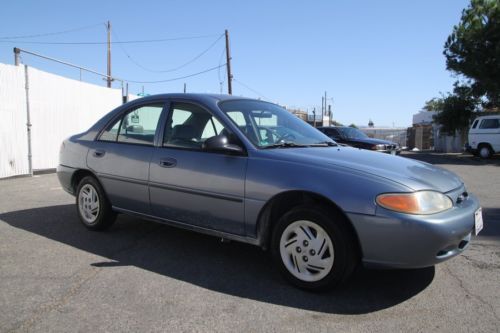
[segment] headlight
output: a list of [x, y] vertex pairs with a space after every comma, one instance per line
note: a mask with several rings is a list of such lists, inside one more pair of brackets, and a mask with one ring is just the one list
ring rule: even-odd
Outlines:
[[391, 193], [378, 195], [376, 199], [377, 204], [387, 209], [399, 212], [410, 214], [425, 215], [438, 213], [452, 208], [453, 204], [451, 199], [447, 196], [441, 193], [433, 191], [418, 191], [420, 192], [408, 193]]

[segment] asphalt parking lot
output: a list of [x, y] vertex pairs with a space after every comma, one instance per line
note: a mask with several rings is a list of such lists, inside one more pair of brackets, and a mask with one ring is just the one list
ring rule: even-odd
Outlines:
[[464, 178], [469, 191], [480, 197], [486, 226], [464, 254], [435, 267], [416, 270], [358, 270], [350, 283], [337, 290], [319, 294], [305, 292], [292, 287], [283, 280], [274, 268], [268, 254], [256, 247], [235, 242], [221, 243], [218, 239], [121, 215], [110, 231], [101, 233], [88, 231], [78, 221], [73, 198], [61, 190], [55, 174], [0, 180], [0, 331], [57, 332], [95, 331], [172, 332], [282, 332], [349, 332], [435, 331], [456, 332], [499, 332], [500, 322], [500, 158], [484, 161], [469, 156], [420, 153], [404, 153], [406, 157], [420, 159], [452, 170]]

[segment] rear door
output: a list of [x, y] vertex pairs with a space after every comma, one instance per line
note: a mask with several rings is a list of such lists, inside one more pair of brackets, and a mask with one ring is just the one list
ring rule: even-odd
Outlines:
[[155, 138], [161, 113], [163, 109], [163, 102], [154, 102], [145, 104], [137, 105], [125, 111], [111, 122], [94, 143], [94, 147], [88, 151], [87, 162], [88, 166], [96, 174], [104, 188], [112, 205], [121, 209], [146, 214], [150, 214], [148, 182], [149, 174], [149, 164], [153, 153]]
[[244, 187], [247, 162], [247, 155], [230, 155], [222, 153], [210, 152], [203, 149], [203, 142], [207, 139], [219, 134], [224, 130], [230, 135], [229, 131], [225, 129], [221, 122], [206, 109], [194, 104], [182, 102], [173, 102], [170, 107], [170, 111], [166, 121], [162, 143], [153, 154], [150, 169], [150, 195], [153, 214], [162, 218], [201, 227], [240, 235], [244, 235]]

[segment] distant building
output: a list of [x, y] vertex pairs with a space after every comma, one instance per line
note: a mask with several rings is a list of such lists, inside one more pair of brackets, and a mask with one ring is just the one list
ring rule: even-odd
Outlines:
[[365, 127], [361, 126], [359, 129], [370, 137], [373, 138], [385, 140], [394, 142], [398, 143], [402, 147], [407, 146], [407, 129], [403, 127]]
[[290, 109], [285, 107], [289, 112], [295, 115], [299, 118], [307, 122], [308, 120], [308, 115], [307, 111], [302, 110], [298, 109]]
[[433, 120], [433, 116], [438, 112], [434, 111], [421, 111], [418, 113], [413, 115], [413, 119], [412, 124], [414, 125], [418, 124], [422, 125], [427, 124], [425, 125], [432, 124]]
[[425, 150], [434, 149], [434, 144], [436, 132], [436, 127], [433, 123], [433, 116], [438, 113], [434, 111], [425, 111], [423, 110], [418, 113], [413, 115], [412, 123], [412, 127], [408, 128], [407, 134], [407, 138], [408, 146], [411, 149], [416, 148], [420, 150]]

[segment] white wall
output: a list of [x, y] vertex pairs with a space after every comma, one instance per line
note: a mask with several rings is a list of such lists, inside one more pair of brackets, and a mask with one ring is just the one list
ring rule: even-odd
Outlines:
[[7, 66], [0, 63], [0, 178], [29, 173], [28, 162], [28, 149], [26, 109], [26, 97], [24, 71], [24, 67]]
[[[55, 168], [58, 163], [58, 156], [60, 145], [63, 139], [69, 136], [86, 130], [102, 116], [116, 107], [122, 104], [122, 98], [121, 89], [111, 89], [66, 78], [28, 67], [29, 99], [32, 128], [32, 161], [34, 170]], [[28, 173], [28, 144], [26, 122], [26, 112], [25, 70], [24, 66], [0, 65], [0, 178]]]

